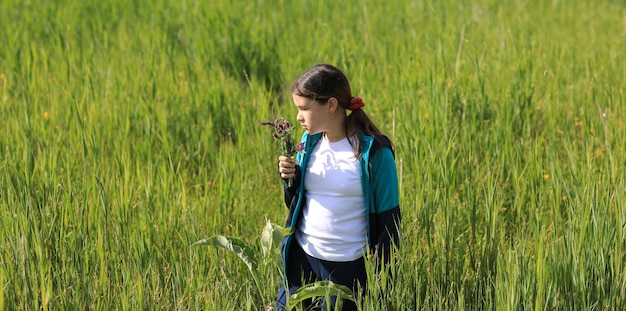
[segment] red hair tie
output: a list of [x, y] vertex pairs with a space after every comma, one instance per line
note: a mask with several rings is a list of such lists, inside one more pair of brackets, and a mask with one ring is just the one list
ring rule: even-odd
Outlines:
[[361, 98], [355, 97], [351, 97], [350, 103], [349, 103], [347, 108], [352, 111], [359, 109], [365, 106]]

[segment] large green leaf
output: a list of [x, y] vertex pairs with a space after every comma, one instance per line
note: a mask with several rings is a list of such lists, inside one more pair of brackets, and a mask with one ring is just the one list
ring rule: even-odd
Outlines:
[[258, 283], [256, 271], [257, 267], [257, 260], [254, 251], [243, 241], [236, 238], [219, 235], [218, 236], [214, 236], [207, 239], [203, 239], [191, 245], [194, 246], [210, 246], [222, 248], [226, 249], [232, 252], [238, 256], [245, 264], [248, 268], [253, 277], [255, 282]]
[[261, 247], [263, 254], [264, 258], [268, 258], [267, 257], [273, 247], [273, 241], [272, 237], [273, 233], [273, 228], [272, 224], [268, 219], [264, 228], [261, 235]]
[[261, 235], [261, 244], [264, 257], [267, 258], [273, 249], [279, 249], [282, 240], [285, 235], [285, 229], [275, 224], [272, 224], [268, 219]]
[[337, 305], [334, 307], [339, 307], [344, 299], [355, 301], [352, 291], [346, 286], [338, 284], [328, 280], [307, 284], [298, 289], [296, 292], [289, 297], [289, 304], [292, 309], [300, 303], [309, 298], [337, 296]]

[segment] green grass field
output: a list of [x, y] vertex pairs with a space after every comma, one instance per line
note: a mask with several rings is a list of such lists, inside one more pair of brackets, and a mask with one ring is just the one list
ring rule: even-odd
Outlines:
[[262, 310], [272, 303], [281, 281], [278, 255], [262, 266], [262, 289], [254, 287], [245, 265], [224, 249], [191, 246], [194, 242], [221, 233], [255, 244], [267, 219], [282, 225], [286, 215], [276, 166], [277, 150], [267, 129], [256, 124], [282, 115], [295, 122], [296, 109], [291, 102], [288, 86], [299, 73], [316, 63], [332, 63], [347, 72], [354, 94], [364, 99], [368, 113], [394, 142], [401, 187], [403, 245], [395, 265], [397, 275], [385, 307], [376, 304], [378, 290], [371, 290], [362, 309], [424, 310], [626, 310], [626, 2], [615, 0], [588, 1], [492, 0], [470, 1], [294, 1], [272, 0], [242, 1], [30, 1], [8, 0], [0, 4], [0, 310]]

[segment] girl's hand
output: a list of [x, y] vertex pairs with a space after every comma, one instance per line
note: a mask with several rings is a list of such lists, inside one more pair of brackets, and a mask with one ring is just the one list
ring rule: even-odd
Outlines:
[[279, 159], [279, 170], [281, 178], [286, 179], [291, 178], [295, 176], [296, 166], [297, 165], [295, 159], [293, 159], [289, 157], [284, 156], [280, 156]]

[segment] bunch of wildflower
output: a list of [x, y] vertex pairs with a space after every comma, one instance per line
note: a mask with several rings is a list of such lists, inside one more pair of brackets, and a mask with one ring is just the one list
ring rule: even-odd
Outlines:
[[289, 157], [293, 156], [295, 153], [293, 133], [294, 127], [290, 125], [289, 121], [282, 117], [278, 117], [274, 122], [266, 121], [260, 122], [260, 125], [268, 126], [272, 126], [274, 129], [272, 136], [278, 142], [281, 154], [281, 155]]
[[[260, 125], [265, 126], [271, 126], [275, 129], [272, 135], [276, 142], [278, 142], [280, 154], [284, 156], [291, 157], [295, 155], [296, 149], [294, 145], [294, 141], [293, 134], [294, 127], [290, 125], [289, 121], [282, 117], [278, 117], [273, 121], [266, 121], [260, 122]], [[291, 186], [292, 182], [292, 177], [288, 181], [288, 186]]]

